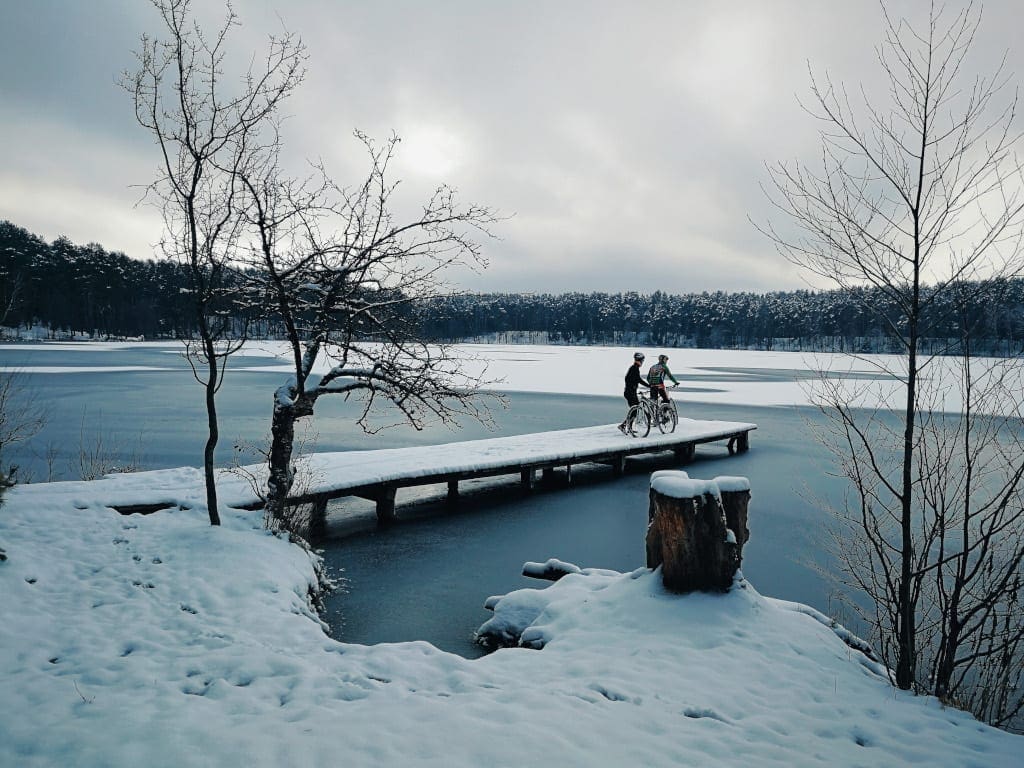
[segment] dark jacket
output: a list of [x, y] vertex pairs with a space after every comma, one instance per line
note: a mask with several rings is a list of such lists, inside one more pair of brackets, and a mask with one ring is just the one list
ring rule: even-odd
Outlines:
[[640, 371], [640, 366], [634, 364], [630, 366], [625, 375], [625, 390], [628, 392], [635, 392], [640, 385], [648, 386], [647, 382], [642, 377]]

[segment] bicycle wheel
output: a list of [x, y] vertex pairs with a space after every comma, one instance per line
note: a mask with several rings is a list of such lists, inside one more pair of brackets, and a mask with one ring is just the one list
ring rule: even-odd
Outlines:
[[676, 410], [671, 403], [662, 403], [658, 409], [658, 424], [659, 428], [662, 433], [674, 433], [678, 422], [678, 415]]
[[646, 411], [641, 405], [637, 405], [630, 408], [626, 421], [626, 430], [628, 434], [634, 437], [646, 437], [650, 431], [650, 420]]
[[637, 433], [637, 437], [645, 437], [649, 435], [652, 426], [653, 416], [652, 411], [642, 406], [639, 409], [639, 415], [637, 423], [638, 428]]
[[667, 430], [666, 416], [663, 410], [663, 404], [657, 404], [652, 407], [653, 412], [652, 419], [660, 432], [664, 434]]

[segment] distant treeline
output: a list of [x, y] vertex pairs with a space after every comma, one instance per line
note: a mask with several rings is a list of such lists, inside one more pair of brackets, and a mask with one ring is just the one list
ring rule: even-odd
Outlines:
[[41, 326], [57, 337], [85, 333], [109, 337], [173, 338], [190, 333], [195, 325], [188, 300], [186, 271], [174, 263], [136, 260], [118, 252], [109, 252], [97, 244], [80, 246], [63, 237], [48, 244], [41, 238], [8, 222], [0, 222], [0, 325], [15, 329]]
[[[883, 352], [898, 351], [899, 345], [884, 317], [898, 318], [901, 314], [876, 290], [865, 288], [837, 291], [723, 292], [677, 295], [662, 293], [468, 294], [430, 301], [415, 308], [424, 338], [439, 341], [487, 341], [694, 347]], [[9, 222], [0, 222], [0, 324], [10, 329], [41, 328], [55, 338], [82, 334], [103, 338], [171, 339], [192, 336], [195, 326], [186, 270], [172, 262], [133, 259], [95, 244], [79, 246], [62, 237], [51, 243]], [[925, 351], [958, 351], [962, 315], [972, 322], [971, 347], [975, 354], [1017, 354], [1024, 343], [1024, 280], [1017, 279], [1001, 284], [998, 299], [958, 308], [937, 301], [930, 304]], [[269, 338], [281, 333], [272, 315], [255, 324], [256, 334]], [[240, 302], [224, 310], [242, 315], [253, 310]]]
[[[901, 345], [892, 327], [899, 328], [900, 312], [879, 290], [860, 288], [845, 290], [819, 291], [803, 290], [765, 293], [723, 292], [677, 295], [663, 293], [475, 294], [439, 300], [423, 316], [422, 324], [429, 338], [618, 345], [648, 344], [653, 346], [898, 353]], [[922, 345], [923, 352], [956, 353], [961, 347], [963, 318], [970, 328], [970, 347], [974, 354], [1012, 355], [1020, 352], [1024, 338], [1024, 280], [1016, 279], [998, 285], [998, 300], [977, 301], [962, 309], [941, 301], [932, 302], [922, 325], [927, 334]]]

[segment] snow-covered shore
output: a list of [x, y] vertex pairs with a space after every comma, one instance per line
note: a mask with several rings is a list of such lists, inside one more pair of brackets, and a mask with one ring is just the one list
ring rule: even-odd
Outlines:
[[0, 512], [0, 543], [9, 559], [0, 564], [0, 766], [223, 766], [236, 765], [455, 766], [541, 764], [568, 766], [684, 765], [749, 766], [846, 765], [1019, 766], [1023, 739], [987, 727], [933, 699], [895, 692], [866, 660], [800, 607], [763, 597], [749, 583], [727, 595], [674, 596], [664, 592], [657, 574], [598, 571], [568, 577], [544, 590], [512, 593], [505, 608], [525, 602], [535, 611], [531, 632], [546, 639], [544, 650], [506, 649], [472, 662], [420, 642], [362, 647], [332, 641], [306, 601], [314, 567], [305, 551], [259, 529], [259, 513], [227, 511], [221, 528], [209, 528], [203, 508], [121, 518], [81, 487], [74, 496], [44, 493], [38, 485], [30, 494], [13, 491]]

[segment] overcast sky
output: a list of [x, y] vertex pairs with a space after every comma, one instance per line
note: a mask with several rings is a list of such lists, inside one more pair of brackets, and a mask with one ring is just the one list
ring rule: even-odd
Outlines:
[[[877, 3], [818, 0], [535, 1], [531, 0], [234, 0], [242, 26], [232, 37], [232, 50], [247, 57], [284, 25], [300, 34], [309, 51], [307, 80], [287, 107], [286, 147], [297, 158], [322, 158], [337, 180], [359, 180], [365, 157], [351, 135], [356, 128], [382, 140], [394, 132], [403, 138], [396, 168], [411, 198], [445, 181], [458, 189], [462, 199], [489, 205], [510, 216], [486, 247], [489, 269], [459, 277], [461, 287], [484, 291], [640, 291], [767, 290], [803, 287], [803, 279], [747, 220], [766, 220], [766, 163], [797, 158], [813, 164], [819, 145], [814, 122], [797, 103], [808, 94], [808, 66], [853, 85], [878, 83], [874, 46], [882, 39], [883, 19]], [[129, 97], [117, 85], [119, 73], [131, 68], [141, 33], [161, 33], [155, 12], [146, 0], [2, 0], [0, 9], [0, 216], [51, 240], [64, 234], [77, 243], [94, 242], [137, 258], [150, 258], [162, 227], [154, 210], [136, 204], [140, 186], [152, 180], [158, 157], [148, 134], [135, 123]], [[1024, 76], [1024, 45], [1013, 46], [1024, 14], [1017, 0], [987, 1], [975, 50], [978, 72], [1007, 50], [1013, 73]], [[915, 16], [928, 6], [924, 0], [888, 2], [893, 14]], [[205, 18], [220, 20], [220, 0], [196, 0]]]

